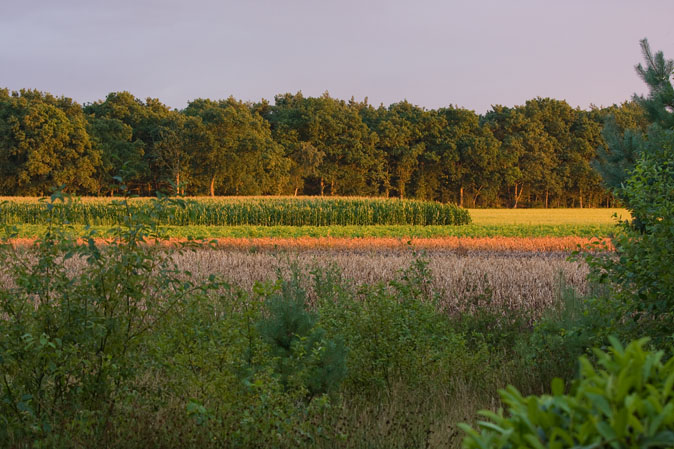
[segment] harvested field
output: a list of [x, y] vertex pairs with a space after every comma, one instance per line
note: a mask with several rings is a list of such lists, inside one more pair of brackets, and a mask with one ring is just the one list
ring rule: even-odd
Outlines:
[[580, 209], [576, 208], [522, 209], [503, 209], [490, 208], [486, 209], [468, 209], [474, 223], [484, 225], [591, 225], [598, 225], [602, 224], [615, 225], [618, 219], [627, 220], [631, 218], [630, 212], [623, 208], [586, 208]]

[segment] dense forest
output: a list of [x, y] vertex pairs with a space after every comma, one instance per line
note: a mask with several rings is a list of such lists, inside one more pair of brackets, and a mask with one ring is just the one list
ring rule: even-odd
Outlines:
[[104, 101], [81, 105], [71, 99], [33, 90], [10, 91], [0, 88], [0, 195], [45, 195], [58, 185], [75, 194], [104, 196], [119, 194], [122, 184], [137, 195], [152, 195], [158, 191], [191, 195], [351, 195], [429, 199], [472, 207], [582, 207], [613, 206], [614, 200], [594, 166], [610, 139], [622, 141], [625, 130], [645, 130], [649, 123], [640, 105], [630, 102], [606, 108], [574, 109], [564, 101], [538, 97], [516, 107], [493, 106], [485, 115], [453, 106], [429, 110], [404, 101], [376, 108], [365, 101], [343, 101], [329, 96], [305, 97], [302, 93], [277, 95], [274, 102], [245, 103], [232, 97], [224, 100], [195, 99], [183, 110], [174, 110], [156, 99], [141, 100], [126, 92], [110, 93]]

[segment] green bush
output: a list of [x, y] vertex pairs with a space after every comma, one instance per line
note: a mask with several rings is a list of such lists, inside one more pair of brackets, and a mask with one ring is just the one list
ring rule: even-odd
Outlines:
[[497, 413], [481, 412], [491, 420], [478, 422], [480, 432], [467, 425], [461, 425], [467, 435], [462, 443], [465, 449], [514, 448], [627, 448], [674, 447], [674, 358], [663, 363], [663, 352], [650, 352], [644, 349], [647, 339], [635, 341], [624, 348], [614, 339], [608, 353], [596, 349], [597, 367], [593, 366], [584, 356], [580, 358], [581, 367], [579, 380], [572, 386], [569, 393], [565, 395], [563, 381], [557, 377], [552, 383], [552, 395], [523, 397], [513, 386], [501, 391], [501, 399], [507, 407], [507, 415], [501, 410]]
[[524, 368], [536, 379], [542, 382], [541, 386], [547, 386], [554, 376], [569, 380], [577, 376], [579, 367], [577, 362], [580, 355], [591, 355], [591, 348], [604, 346], [609, 335], [616, 332], [620, 315], [616, 312], [617, 301], [597, 284], [588, 296], [580, 296], [574, 289], [561, 285], [560, 298], [557, 306], [553, 307], [535, 322], [532, 332], [517, 340], [516, 349], [522, 360]]
[[328, 299], [319, 303], [321, 321], [329, 332], [342, 335], [348, 350], [346, 388], [353, 393], [379, 395], [384, 392], [389, 393], [401, 383], [415, 388], [435, 382], [442, 388], [451, 389], [452, 385], [471, 380], [477, 383], [483, 382], [483, 375], [485, 352], [482, 348], [467, 348], [462, 332], [453, 330], [452, 321], [449, 316], [439, 311], [435, 303], [435, 294], [430, 287], [430, 274], [427, 261], [419, 257], [409, 268], [400, 273], [397, 279], [389, 283], [363, 287], [353, 294], [345, 293], [346, 287], [328, 287], [322, 282], [334, 280], [333, 275], [315, 279], [317, 291], [325, 292]]
[[649, 136], [649, 145], [653, 149], [644, 153], [623, 190], [626, 202], [635, 219], [615, 241], [620, 257], [619, 264], [614, 266], [613, 271], [616, 280], [626, 289], [636, 295], [636, 305], [640, 310], [657, 313], [670, 312], [674, 306], [674, 248], [672, 244], [674, 240], [674, 131], [659, 130], [654, 127]]
[[[108, 439], [108, 430], [119, 403], [127, 393], [131, 380], [138, 372], [137, 357], [160, 319], [181, 303], [194, 288], [193, 284], [180, 281], [180, 272], [168, 254], [142, 244], [147, 240], [158, 237], [157, 228], [150, 225], [154, 209], [169, 207], [165, 199], [152, 202], [145, 216], [132, 215], [124, 226], [114, 229], [106, 246], [97, 246], [91, 233], [85, 245], [78, 244], [68, 229], [50, 214], [48, 232], [26, 251], [18, 250], [6, 242], [0, 249], [0, 269], [13, 280], [13, 285], [0, 286], [0, 371], [2, 378], [0, 389], [0, 439], [12, 445], [34, 440], [34, 447], [68, 446], [71, 434], [103, 443]], [[79, 258], [86, 262], [82, 271], [69, 270], [69, 260]], [[53, 213], [55, 202], [63, 198], [56, 193], [45, 208]]]
[[[672, 105], [674, 90], [671, 82], [674, 66], [674, 61], [665, 59], [662, 52], [652, 53], [647, 40], [643, 38], [641, 45], [646, 65], [639, 64], [636, 68], [638, 73], [649, 89], [649, 96], [635, 96], [633, 100], [641, 106], [651, 122], [646, 139], [640, 136], [636, 139], [637, 131], [626, 132], [626, 140], [621, 143], [620, 139], [608, 139], [610, 162], [604, 157], [605, 172], [619, 173], [620, 185], [614, 192], [625, 204], [633, 218], [631, 222], [622, 222], [621, 230], [613, 240], [617, 256], [590, 256], [588, 260], [596, 278], [608, 280], [616, 291], [616, 296], [622, 301], [620, 331], [630, 338], [648, 334], [659, 347], [669, 346], [671, 350], [674, 343], [671, 326], [674, 310], [674, 225], [674, 111]], [[636, 165], [631, 161], [637, 155]], [[629, 146], [621, 145], [629, 140]]]
[[672, 344], [671, 322], [674, 311], [674, 249], [672, 243], [674, 239], [674, 131], [653, 126], [650, 131], [646, 146], [634, 170], [620, 191], [633, 217], [632, 222], [622, 222], [620, 230], [613, 239], [617, 257], [612, 254], [592, 254], [587, 258], [596, 279], [609, 282], [622, 302], [621, 309], [623, 313], [620, 332], [630, 339], [645, 335], [651, 336], [656, 344], [662, 347]]
[[339, 335], [329, 338], [318, 322], [318, 314], [308, 310], [308, 300], [306, 291], [300, 285], [299, 273], [295, 270], [290, 280], [279, 279], [279, 289], [267, 298], [264, 316], [257, 322], [257, 327], [264, 341], [271, 346], [272, 355], [276, 358], [276, 371], [281, 377], [282, 384], [289, 388], [304, 388], [310, 398], [321, 394], [330, 392], [338, 389], [346, 373], [346, 351], [342, 340]]

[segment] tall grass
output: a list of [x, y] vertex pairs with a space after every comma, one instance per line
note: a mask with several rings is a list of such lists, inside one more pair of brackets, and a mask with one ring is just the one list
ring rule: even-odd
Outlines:
[[[451, 204], [410, 200], [367, 198], [324, 198], [250, 197], [245, 199], [237, 198], [198, 199], [181, 201], [182, 207], [159, 211], [159, 224], [180, 226], [201, 225], [239, 226], [244, 225], [271, 226], [420, 225], [461, 225], [470, 223], [470, 216], [467, 210]], [[43, 202], [33, 199], [11, 199], [0, 203], [0, 224], [40, 224], [46, 222], [50, 213], [57, 214], [60, 219], [73, 224], [96, 225], [115, 225], [121, 223], [124, 216], [147, 212], [152, 206], [151, 201], [139, 199], [122, 206], [112, 199], [90, 199], [75, 202], [67, 207], [57, 204], [50, 211]]]

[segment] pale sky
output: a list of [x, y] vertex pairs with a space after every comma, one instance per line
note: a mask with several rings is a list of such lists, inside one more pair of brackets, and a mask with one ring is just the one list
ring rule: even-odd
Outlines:
[[301, 90], [306, 96], [317, 96], [325, 91], [340, 99], [368, 97], [371, 104], [388, 104], [405, 99], [430, 109], [454, 104], [484, 113], [494, 104], [514, 106], [537, 96], [564, 99], [573, 106], [608, 105], [629, 99], [633, 93], [647, 91], [632, 67], [642, 61], [638, 40], [647, 36], [653, 50], [662, 50], [667, 58], [674, 59], [674, 0], [501, 0], [461, 1], [444, 0], [262, 0], [218, 1], [196, 0], [0, 0], [0, 86], [11, 89], [34, 88], [88, 103], [103, 98], [111, 91], [126, 90], [141, 98], [154, 97], [175, 108], [184, 108], [190, 99], [234, 97], [248, 101], [273, 98], [277, 94]]

